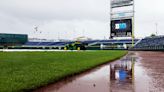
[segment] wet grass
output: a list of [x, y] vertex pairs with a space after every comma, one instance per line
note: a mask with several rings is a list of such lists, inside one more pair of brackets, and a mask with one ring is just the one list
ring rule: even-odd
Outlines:
[[34, 89], [41, 86], [46, 85], [49, 83], [55, 82], [67, 76], [76, 74], [104, 63], [107, 62], [111, 61], [124, 55], [128, 52], [124, 51], [85, 51], [83, 52], [0, 52], [0, 92], [20, 92], [29, 91], [30, 89]]

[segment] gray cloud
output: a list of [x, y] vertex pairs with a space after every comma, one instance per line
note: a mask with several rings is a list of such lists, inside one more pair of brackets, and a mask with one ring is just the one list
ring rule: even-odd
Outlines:
[[[76, 37], [81, 36], [83, 35], [83, 31], [85, 31], [85, 35], [92, 38], [98, 38], [103, 39], [104, 37], [108, 38], [110, 30], [109, 25], [109, 18], [110, 18], [109, 14], [110, 10], [109, 9], [110, 1], [108, 0], [1, 0], [0, 3], [0, 32], [3, 33], [25, 33], [30, 35], [30, 37], [48, 38], [52, 38], [57, 39], [60, 35], [60, 38], [63, 38], [72, 39]], [[135, 30], [135, 35], [138, 37], [142, 37], [150, 35], [150, 34], [155, 32], [155, 23], [158, 23], [158, 28], [159, 34], [164, 35], [164, 32], [161, 30], [164, 29], [164, 13], [163, 9], [164, 7], [163, 5], [164, 1], [162, 0], [151, 1], [149, 0], [135, 0], [136, 7]], [[34, 33], [34, 28], [35, 26], [39, 26], [39, 30], [42, 31], [42, 34], [38, 33]]]
[[108, 4], [109, 2], [105, 0], [103, 0], [105, 2], [102, 2], [102, 0], [65, 0], [6, 0], [2, 2], [0, 6], [0, 10], [12, 16], [22, 18], [26, 18], [42, 20], [49, 20], [53, 19], [62, 20], [83, 19], [103, 20], [103, 22], [107, 18], [109, 10], [106, 8], [108, 8]]

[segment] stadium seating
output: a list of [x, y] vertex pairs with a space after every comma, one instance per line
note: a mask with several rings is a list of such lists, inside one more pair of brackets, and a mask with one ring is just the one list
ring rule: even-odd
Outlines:
[[25, 46], [65, 46], [66, 44], [70, 44], [74, 42], [28, 42], [23, 45]]
[[[113, 43], [131, 43], [133, 41], [130, 39], [121, 39], [119, 40], [100, 40], [100, 43], [104, 43], [108, 42]], [[134, 42], [135, 43], [140, 39], [135, 39]]]
[[140, 40], [134, 47], [135, 50], [163, 50], [164, 48], [164, 36], [155, 36], [153, 37], [147, 37], [143, 39]]
[[38, 42], [28, 42], [23, 45], [27, 46], [36, 46], [40, 43]]
[[[26, 46], [65, 46], [67, 44], [75, 43], [72, 41], [69, 42], [28, 42], [23, 45]], [[124, 39], [120, 40], [94, 40], [82, 41], [82, 43], [85, 43], [89, 45], [90, 44], [95, 44], [108, 43], [130, 43], [133, 41], [130, 39]], [[135, 43], [140, 39], [135, 39], [134, 41]]]
[[82, 41], [85, 43], [90, 44], [95, 43], [100, 41], [98, 40], [90, 40], [88, 41]]

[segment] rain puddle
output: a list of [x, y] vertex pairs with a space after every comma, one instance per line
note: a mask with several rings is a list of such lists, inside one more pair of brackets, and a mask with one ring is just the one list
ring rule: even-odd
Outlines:
[[[35, 92], [151, 92], [152, 85], [149, 83], [151, 83], [153, 79], [152, 78], [147, 72], [147, 68], [143, 66], [142, 62], [141, 62], [144, 57], [143, 57], [139, 54], [143, 52], [128, 52], [130, 53], [121, 59], [116, 61], [99, 67], [87, 72], [81, 74], [64, 80], [54, 84], [51, 84], [45, 87], [35, 90]], [[162, 87], [158, 92], [163, 92], [163, 91]]]

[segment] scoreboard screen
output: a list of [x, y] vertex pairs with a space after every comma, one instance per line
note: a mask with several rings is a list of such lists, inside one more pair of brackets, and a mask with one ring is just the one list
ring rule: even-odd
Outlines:
[[111, 23], [111, 37], [131, 37], [132, 35], [132, 19], [123, 19], [121, 20], [112, 20]]
[[115, 25], [115, 29], [126, 29], [127, 28], [127, 24], [125, 23], [118, 23], [116, 24]]

